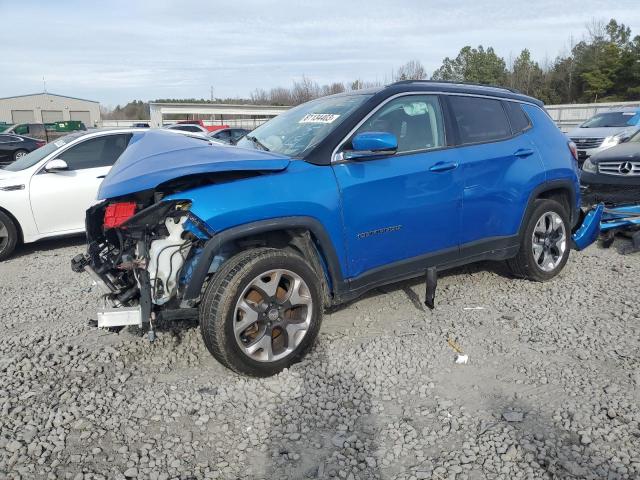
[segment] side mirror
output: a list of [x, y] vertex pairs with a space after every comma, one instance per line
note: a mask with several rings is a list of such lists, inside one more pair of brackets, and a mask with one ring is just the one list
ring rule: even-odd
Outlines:
[[53, 173], [60, 171], [63, 171], [68, 170], [68, 164], [62, 159], [57, 158], [59, 159], [54, 159], [48, 162], [44, 167], [45, 171]]
[[397, 138], [394, 134], [387, 132], [363, 132], [356, 135], [352, 141], [353, 150], [344, 152], [344, 158], [347, 159], [374, 157], [385, 155], [392, 155], [396, 153], [398, 146]]

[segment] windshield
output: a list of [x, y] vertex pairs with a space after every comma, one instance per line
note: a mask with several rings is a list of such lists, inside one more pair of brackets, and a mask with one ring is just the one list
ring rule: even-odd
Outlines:
[[619, 127], [632, 126], [638, 124], [640, 117], [640, 112], [628, 111], [623, 112], [609, 112], [597, 114], [585, 122], [579, 127], [583, 128]]
[[257, 128], [238, 142], [237, 146], [247, 148], [264, 149], [293, 157], [299, 158], [324, 139], [346, 118], [356, 109], [372, 96], [370, 95], [354, 94], [322, 98], [308, 102], [283, 113]]
[[85, 134], [85, 132], [77, 132], [59, 138], [56, 140], [22, 157], [5, 167], [4, 170], [9, 171], [20, 171], [32, 167], [48, 155], [53, 152], [79, 137]]

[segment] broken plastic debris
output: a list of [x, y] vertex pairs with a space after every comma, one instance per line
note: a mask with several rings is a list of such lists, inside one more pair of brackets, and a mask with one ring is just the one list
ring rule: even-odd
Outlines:
[[464, 354], [457, 354], [455, 358], [455, 363], [458, 364], [467, 364], [468, 362], [468, 355]]

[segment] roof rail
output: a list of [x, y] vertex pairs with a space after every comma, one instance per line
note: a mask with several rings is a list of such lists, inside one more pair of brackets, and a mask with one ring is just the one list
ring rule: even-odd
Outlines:
[[393, 83], [390, 85], [399, 85], [416, 83], [439, 84], [445, 84], [467, 86], [489, 87], [490, 88], [499, 89], [508, 91], [512, 93], [524, 95], [520, 90], [507, 87], [488, 84], [485, 84], [470, 82], [444, 81], [446, 80], [401, 80]]

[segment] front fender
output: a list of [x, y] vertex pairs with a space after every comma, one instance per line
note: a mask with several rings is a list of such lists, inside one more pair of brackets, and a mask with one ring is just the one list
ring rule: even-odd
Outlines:
[[215, 234], [206, 244], [198, 259], [190, 279], [185, 289], [182, 300], [192, 300], [197, 298], [200, 294], [211, 265], [216, 255], [224, 245], [237, 239], [262, 233], [297, 228], [308, 229], [319, 242], [319, 246], [324, 257], [331, 284], [335, 286], [343, 285], [343, 278], [337, 254], [330, 237], [320, 222], [312, 217], [297, 216], [295, 217], [283, 217], [259, 221], [234, 227]]

